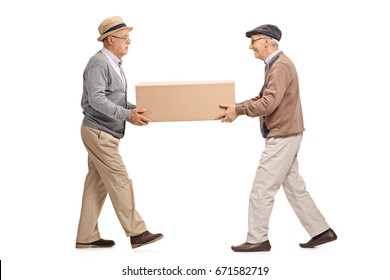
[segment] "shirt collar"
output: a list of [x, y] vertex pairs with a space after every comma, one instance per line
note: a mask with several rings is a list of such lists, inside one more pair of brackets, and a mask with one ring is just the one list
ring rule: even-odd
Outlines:
[[120, 59], [117, 57], [111, 52], [106, 48], [104, 46], [101, 51], [104, 54], [111, 60], [115, 63], [114, 64], [118, 66], [118, 67], [122, 65], [123, 61], [124, 60]]
[[283, 50], [277, 49], [279, 50], [277, 50], [267, 57], [265, 61], [264, 60], [265, 64], [268, 64], [272, 59], [274, 57]]

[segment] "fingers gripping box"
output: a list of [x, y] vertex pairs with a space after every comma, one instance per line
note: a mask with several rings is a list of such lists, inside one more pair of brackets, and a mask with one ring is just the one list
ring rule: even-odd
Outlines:
[[141, 109], [146, 109], [144, 115], [154, 122], [176, 121], [214, 120], [225, 111], [219, 107], [219, 104], [235, 104], [235, 85], [234, 81], [200, 81], [196, 82], [164, 82], [160, 83], [154, 82], [142, 83], [136, 84], [136, 106]]

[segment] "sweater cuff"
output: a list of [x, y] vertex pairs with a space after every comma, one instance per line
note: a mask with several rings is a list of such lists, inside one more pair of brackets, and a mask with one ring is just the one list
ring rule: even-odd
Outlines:
[[129, 122], [131, 118], [131, 110], [127, 109], [124, 109], [125, 116], [125, 120]]
[[242, 104], [237, 105], [235, 106], [235, 110], [238, 115], [243, 115], [245, 114], [244, 105]]

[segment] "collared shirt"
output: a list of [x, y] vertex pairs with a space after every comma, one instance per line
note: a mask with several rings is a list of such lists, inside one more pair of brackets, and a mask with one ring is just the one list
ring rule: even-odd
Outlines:
[[103, 47], [101, 51], [109, 60], [110, 64], [112, 65], [116, 72], [123, 82], [124, 83], [125, 83], [125, 79], [121, 72], [121, 66], [123, 62], [123, 60], [115, 56], [114, 54], [104, 47]]
[[272, 59], [274, 57], [283, 50], [278, 49], [280, 50], [277, 50], [274, 52], [268, 57], [266, 59], [264, 62], [266, 63], [264, 64], [268, 64]]

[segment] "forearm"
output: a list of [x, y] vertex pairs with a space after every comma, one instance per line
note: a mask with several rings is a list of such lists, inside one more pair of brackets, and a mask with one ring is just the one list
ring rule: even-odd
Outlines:
[[131, 110], [115, 104], [105, 96], [105, 92], [100, 91], [102, 90], [94, 89], [89, 95], [89, 103], [91, 107], [103, 114], [111, 118], [119, 120], [127, 121], [131, 120], [130, 119]]
[[257, 117], [262, 115], [266, 115], [272, 112], [272, 108], [274, 107], [272, 104], [271, 98], [264, 96], [263, 97], [249, 100], [244, 102], [238, 103], [235, 108], [237, 114], [240, 115], [246, 115], [250, 117]]
[[272, 113], [279, 105], [285, 93], [288, 86], [289, 82], [285, 77], [285, 75], [278, 75], [278, 80], [276, 80], [274, 74], [270, 74], [267, 84], [267, 86], [262, 89], [258, 97], [236, 104], [236, 111], [238, 115], [246, 115], [252, 117], [262, 116], [266, 116]]

